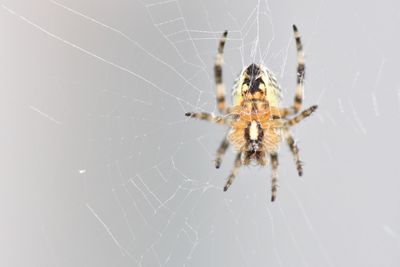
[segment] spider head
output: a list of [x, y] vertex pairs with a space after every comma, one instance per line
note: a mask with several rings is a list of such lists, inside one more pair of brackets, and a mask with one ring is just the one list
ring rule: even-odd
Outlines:
[[240, 105], [243, 100], [266, 100], [272, 105], [278, 105], [280, 98], [279, 86], [276, 83], [275, 78], [271, 72], [269, 72], [265, 66], [261, 64], [255, 64], [253, 63], [243, 68], [236, 82], [234, 87], [233, 94], [234, 105]]
[[260, 99], [266, 96], [266, 88], [265, 83], [263, 79], [264, 75], [264, 73], [262, 69], [259, 65], [252, 63], [254, 64], [252, 64], [245, 68], [242, 74], [243, 80], [241, 86], [241, 95], [243, 98], [250, 99]]

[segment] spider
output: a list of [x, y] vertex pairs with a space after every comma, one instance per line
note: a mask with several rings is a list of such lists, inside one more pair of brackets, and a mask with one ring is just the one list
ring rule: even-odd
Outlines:
[[223, 52], [228, 32], [224, 32], [219, 42], [218, 51], [215, 62], [214, 71], [216, 86], [216, 94], [217, 106], [222, 116], [215, 116], [209, 113], [201, 112], [186, 112], [186, 116], [229, 126], [230, 130], [223, 140], [217, 151], [215, 163], [216, 168], [220, 167], [222, 158], [231, 143], [237, 153], [235, 158], [234, 165], [224, 187], [226, 192], [233, 182], [241, 166], [252, 164], [266, 166], [269, 155], [272, 172], [271, 202], [276, 199], [278, 171], [278, 151], [281, 140], [285, 139], [293, 155], [299, 176], [303, 175], [303, 168], [300, 160], [298, 147], [289, 129], [309, 116], [317, 109], [317, 105], [312, 106], [299, 113], [302, 107], [305, 67], [304, 54], [301, 39], [297, 27], [293, 25], [294, 34], [297, 52], [297, 82], [294, 101], [292, 107], [280, 107], [281, 90], [273, 73], [261, 64], [251, 64], [243, 69], [236, 81], [233, 90], [233, 106], [227, 108], [225, 98], [225, 88], [222, 77]]

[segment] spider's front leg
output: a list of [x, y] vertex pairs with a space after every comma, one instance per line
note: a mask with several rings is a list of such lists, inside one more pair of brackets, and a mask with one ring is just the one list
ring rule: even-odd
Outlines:
[[284, 118], [289, 115], [297, 114], [301, 110], [302, 106], [303, 96], [304, 85], [305, 73], [305, 63], [303, 47], [300, 34], [295, 24], [293, 28], [296, 45], [297, 57], [297, 71], [296, 88], [294, 102], [291, 108], [285, 108], [281, 109], [281, 117]]
[[304, 57], [303, 46], [301, 41], [301, 37], [296, 26], [297, 25], [293, 25], [293, 29], [295, 38], [297, 54], [297, 82], [295, 96], [293, 108], [294, 109], [294, 113], [298, 113], [301, 110], [303, 97], [304, 84], [305, 74], [305, 61]]
[[228, 32], [226, 31], [225, 31], [222, 36], [219, 42], [218, 51], [216, 56], [214, 68], [214, 72], [216, 87], [216, 94], [217, 106], [219, 110], [223, 115], [227, 112], [226, 108], [225, 91], [225, 87], [223, 81], [222, 71], [223, 57], [223, 52]]

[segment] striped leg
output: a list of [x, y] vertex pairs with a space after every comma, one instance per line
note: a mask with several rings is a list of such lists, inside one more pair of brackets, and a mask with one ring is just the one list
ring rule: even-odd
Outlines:
[[222, 114], [226, 113], [225, 89], [223, 82], [222, 72], [223, 56], [224, 44], [225, 46], [225, 44], [228, 31], [225, 31], [222, 36], [219, 43], [218, 50], [216, 57], [214, 69], [215, 78], [216, 86], [216, 92], [217, 106], [219, 110]]
[[281, 118], [285, 118], [289, 115], [294, 113], [293, 108], [279, 108], [278, 110], [273, 113], [272, 114], [274, 119]]
[[294, 25], [293, 24], [293, 29], [296, 43], [297, 55], [297, 82], [295, 96], [294, 100], [294, 104], [292, 108], [294, 114], [298, 113], [301, 110], [303, 97], [304, 84], [305, 74], [305, 62], [303, 48], [300, 35], [296, 26]]
[[292, 108], [287, 108], [273, 107], [269, 107], [269, 111], [270, 117], [271, 115], [273, 119], [280, 119], [285, 118], [289, 115], [293, 113], [293, 112]]
[[220, 145], [217, 151], [217, 153], [215, 163], [215, 167], [218, 168], [220, 167], [222, 160], [222, 158], [226, 151], [229, 146], [229, 142], [227, 136], [227, 134], [224, 139]]
[[219, 124], [223, 125], [228, 123], [227, 119], [221, 116], [215, 116], [209, 113], [203, 112], [194, 113], [192, 112], [188, 112], [184, 115], [192, 118], [196, 118], [202, 120], [208, 121]]
[[234, 165], [234, 166], [229, 177], [228, 178], [224, 187], [224, 191], [227, 191], [229, 187], [230, 187], [234, 180], [238, 172], [240, 167], [241, 167], [241, 153], [238, 153], [235, 160]]
[[303, 172], [303, 165], [300, 159], [299, 155], [299, 151], [298, 147], [293, 138], [288, 128], [284, 128], [283, 130], [284, 136], [289, 147], [294, 157], [295, 162], [299, 177], [300, 176], [302, 176]]
[[311, 115], [317, 108], [319, 106], [315, 105], [314, 105], [303, 111], [300, 114], [293, 118], [287, 121], [286, 121], [285, 125], [290, 127], [291, 126], [295, 125], [302, 121], [304, 119]]
[[274, 200], [275, 202], [277, 189], [278, 169], [278, 157], [277, 153], [272, 153], [270, 157], [271, 157], [272, 176], [272, 180], [271, 181], [272, 185], [271, 190], [272, 196], [271, 194], [271, 199], [272, 203]]

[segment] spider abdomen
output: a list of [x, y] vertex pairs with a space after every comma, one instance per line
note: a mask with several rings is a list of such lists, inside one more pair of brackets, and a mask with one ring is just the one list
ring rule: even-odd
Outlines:
[[266, 155], [277, 151], [281, 140], [279, 132], [279, 126], [273, 121], [270, 120], [266, 113], [263, 117], [257, 114], [258, 119], [250, 114], [240, 116], [232, 125], [232, 127], [228, 137], [231, 144], [232, 144], [236, 151], [243, 151], [243, 164], [247, 165], [253, 162], [260, 165], [266, 165]]

